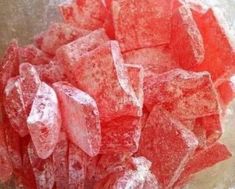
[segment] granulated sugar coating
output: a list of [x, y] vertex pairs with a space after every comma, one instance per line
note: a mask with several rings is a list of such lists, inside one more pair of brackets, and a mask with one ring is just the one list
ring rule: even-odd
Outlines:
[[[51, 22], [47, 29], [36, 32], [32, 43], [22, 45], [15, 39], [10, 42], [0, 62], [0, 181], [6, 185], [11, 179], [15, 188], [34, 189], [178, 189], [182, 188], [193, 189], [228, 189], [235, 186], [235, 161], [231, 154], [235, 152], [235, 143], [234, 139], [235, 127], [234, 113], [231, 104], [235, 96], [235, 54], [232, 33], [219, 11], [221, 3], [185, 0], [67, 0], [57, 6], [50, 1], [49, 7], [58, 10], [62, 17]], [[232, 17], [227, 11], [224, 18]], [[211, 3], [217, 8], [211, 9]], [[53, 20], [47, 17], [46, 22]]]

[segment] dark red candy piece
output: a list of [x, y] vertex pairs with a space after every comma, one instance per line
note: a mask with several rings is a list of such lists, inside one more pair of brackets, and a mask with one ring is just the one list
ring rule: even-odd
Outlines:
[[149, 77], [149, 76], [163, 73], [170, 70], [178, 67], [178, 66], [173, 58], [170, 53], [169, 49], [168, 49], [164, 47], [158, 47], [154, 48], [145, 48], [137, 50], [135, 50], [125, 53], [124, 54], [125, 63], [129, 64], [133, 64], [142, 65], [144, 69], [144, 74], [145, 78]]
[[195, 65], [192, 69], [192, 70], [197, 71], [206, 71], [210, 72], [212, 76], [212, 80], [215, 81], [220, 77], [224, 75], [229, 75], [228, 73], [234, 72], [235, 68], [235, 58], [233, 50], [226, 35], [221, 27], [218, 22], [214, 14], [212, 9], [210, 9], [204, 14], [194, 11], [193, 10], [193, 15], [195, 20], [202, 35], [205, 46], [205, 58], [202, 64]]
[[34, 145], [38, 155], [40, 158], [45, 159], [49, 157], [52, 153], [58, 141], [59, 134], [61, 125], [61, 120], [58, 101], [55, 91], [49, 86], [46, 83], [42, 82], [39, 87], [35, 98], [33, 102], [32, 108], [27, 120], [28, 128]]
[[207, 116], [219, 113], [219, 106], [215, 89], [210, 77], [210, 73], [204, 72], [197, 73], [195, 72], [191, 72], [179, 69], [175, 69], [168, 72], [149, 78], [145, 83], [144, 89], [145, 95], [145, 104], [148, 110], [151, 110], [154, 105], [157, 104], [163, 107], [170, 112], [180, 120], [196, 119], [195, 118]]
[[118, 43], [115, 41], [109, 41], [92, 51], [83, 55], [78, 61], [74, 70], [75, 75], [77, 84], [79, 88], [85, 91], [89, 94], [96, 100], [100, 114], [101, 120], [106, 122], [118, 117], [124, 116], [140, 116], [142, 112], [141, 106], [142, 107], [129, 80], [127, 71], [122, 58]]
[[23, 94], [22, 88], [21, 85], [20, 77], [10, 78], [5, 89], [4, 94], [5, 92], [4, 106], [6, 113], [9, 119], [11, 125], [15, 130], [22, 137], [26, 136], [28, 134], [28, 130], [26, 121], [27, 117], [27, 113], [24, 105]]
[[186, 5], [179, 7], [174, 13], [172, 19], [171, 43], [172, 52], [176, 61], [178, 62], [181, 67], [186, 69], [202, 63], [204, 59], [205, 53], [204, 44], [203, 39], [191, 12], [190, 8]]
[[68, 1], [61, 4], [59, 6], [60, 11], [63, 17], [64, 21], [72, 24], [80, 28], [82, 28], [90, 30], [94, 30], [102, 27], [103, 25], [106, 14], [105, 15], [106, 11], [105, 8], [101, 0], [81, 0], [83, 1], [77, 0], [71, 0], [73, 1]]
[[155, 106], [151, 112], [142, 133], [138, 154], [146, 157], [152, 162], [152, 166], [151, 170], [154, 173], [162, 188], [168, 188], [172, 187], [175, 182], [180, 175], [191, 156], [194, 152], [198, 145], [198, 142], [194, 134], [187, 129], [177, 120], [173, 118], [171, 114], [157, 106]]
[[41, 49], [45, 52], [51, 55], [54, 55], [56, 51], [59, 47], [72, 41], [89, 33], [88, 32], [87, 30], [77, 28], [68, 24], [62, 23], [55, 23], [51, 25], [45, 33], [44, 31], [41, 41]]
[[119, 41], [121, 48], [122, 52], [147, 47], [152, 47], [160, 45], [169, 43], [170, 39], [170, 21], [172, 13], [172, 1], [158, 0], [145, 0], [131, 1], [113, 0], [111, 6], [116, 39]]
[[207, 148], [199, 151], [195, 153], [195, 154], [186, 166], [179, 179], [175, 185], [180, 185], [185, 182], [185, 180], [194, 174], [204, 169], [212, 166], [220, 162], [230, 158], [232, 155], [229, 151], [225, 145], [219, 143], [215, 143]]
[[96, 103], [94, 99], [84, 92], [74, 87], [68, 83], [62, 82], [52, 84], [57, 93], [60, 103], [61, 107], [61, 111], [63, 122], [63, 126], [68, 134], [70, 140], [79, 147], [90, 156], [96, 156], [99, 152], [101, 144], [101, 128], [100, 123], [99, 112]]
[[141, 134], [141, 123], [139, 118], [133, 117], [121, 116], [123, 117], [118, 118], [107, 123], [102, 124], [102, 130], [101, 128], [102, 134], [102, 144], [100, 153], [104, 154], [117, 153], [135, 153], [138, 149], [140, 136]]
[[28, 62], [34, 65], [46, 64], [49, 63], [52, 57], [42, 51], [33, 45], [28, 45], [28, 46], [21, 48], [20, 53], [21, 62]]
[[35, 148], [32, 142], [30, 142], [28, 146], [28, 153], [31, 165], [32, 165], [33, 172], [36, 180], [36, 184], [38, 189], [43, 189], [47, 188], [48, 189], [52, 189], [54, 184], [55, 178], [53, 167], [53, 162], [51, 157], [50, 157], [46, 159], [42, 159], [39, 157], [38, 156]]
[[2, 94], [7, 83], [10, 78], [15, 76], [18, 74], [19, 58], [19, 51], [18, 42], [15, 40], [13, 40], [9, 45], [6, 51], [2, 60], [1, 59], [0, 74], [0, 99], [2, 99]]
[[69, 182], [68, 173], [68, 140], [65, 132], [61, 131], [60, 134], [58, 142], [55, 148], [52, 156], [53, 160], [54, 171], [55, 177], [55, 183], [57, 188], [60, 189], [67, 189], [68, 187], [68, 180]]

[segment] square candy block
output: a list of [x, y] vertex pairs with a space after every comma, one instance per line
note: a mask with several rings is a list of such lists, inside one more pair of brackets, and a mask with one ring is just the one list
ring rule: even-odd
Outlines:
[[102, 27], [103, 26], [106, 14], [106, 10], [104, 5], [101, 0], [69, 0], [69, 1], [62, 3], [59, 5], [59, 9], [63, 18], [65, 22], [70, 23], [80, 28], [82, 28], [90, 30], [94, 30]]
[[196, 119], [195, 118], [207, 116], [219, 113], [219, 106], [216, 92], [209, 73], [205, 72], [199, 72], [199, 73], [187, 71], [179, 69], [175, 69], [164, 73], [150, 78], [145, 83], [144, 89], [145, 97], [145, 105], [150, 112], [153, 106], [157, 104], [157, 105], [161, 106], [170, 112], [180, 120]]
[[172, 13], [172, 0], [167, 1], [163, 0], [145, 0], [131, 1], [113, 0], [111, 6], [112, 13], [116, 39], [119, 41], [121, 48], [122, 52], [128, 51], [141, 48], [148, 47], [152, 47], [160, 45], [170, 43], [170, 21]]
[[194, 152], [198, 145], [198, 141], [193, 133], [182, 125], [179, 121], [173, 118], [171, 114], [157, 106], [155, 106], [151, 112], [149, 116], [145, 126], [142, 132], [138, 154], [144, 156], [152, 162], [152, 166], [151, 170], [156, 177], [160, 184], [162, 188], [171, 188], [177, 180], [184, 169], [184, 167], [188, 162], [191, 156]]
[[204, 46], [204, 42], [201, 34], [194, 19], [191, 11], [189, 7], [185, 5], [180, 7], [174, 12], [172, 19], [171, 44], [170, 42], [170, 44], [172, 51], [174, 57], [177, 62], [182, 68], [187, 69], [192, 67], [195, 65], [200, 64], [204, 61], [205, 51]]
[[43, 33], [41, 37], [41, 44], [40, 48], [45, 52], [51, 55], [55, 55], [56, 50], [61, 46], [70, 42], [89, 33], [89, 31], [82, 29], [80, 29], [70, 25], [71, 24], [59, 23], [54, 23], [49, 26], [48, 30]]
[[118, 117], [124, 116], [140, 116], [142, 112], [142, 105], [137, 98], [134, 90], [129, 79], [127, 70], [124, 64], [119, 47], [118, 43], [115, 41], [109, 41], [90, 52], [85, 54], [79, 58], [74, 68], [75, 78], [77, 83], [77, 87], [86, 92], [90, 95], [96, 100], [98, 108], [100, 113], [101, 121], [106, 122]]
[[53, 86], [56, 92], [60, 102], [61, 113], [63, 122], [63, 127], [68, 134], [70, 140], [90, 156], [96, 156], [99, 152], [101, 144], [101, 130], [99, 112], [96, 103], [94, 99], [84, 92], [74, 87], [68, 83], [62, 82], [58, 82], [53, 84]]
[[27, 123], [30, 135], [38, 156], [43, 159], [48, 158], [53, 152], [56, 145], [58, 141], [61, 125], [61, 117], [59, 107], [59, 103], [55, 91], [49, 86], [46, 83], [42, 82], [39, 87], [36, 94], [35, 98], [33, 102], [31, 111], [27, 119]]

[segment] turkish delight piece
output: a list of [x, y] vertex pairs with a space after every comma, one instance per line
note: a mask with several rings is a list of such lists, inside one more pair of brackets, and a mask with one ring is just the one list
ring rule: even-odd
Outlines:
[[124, 53], [124, 57], [125, 63], [129, 64], [133, 64], [142, 65], [144, 70], [144, 74], [145, 78], [146, 78], [153, 75], [160, 74], [175, 68], [179, 67], [171, 55], [169, 49], [168, 49], [164, 47], [157, 47], [155, 48], [145, 48], [131, 51]]
[[65, 72], [64, 68], [58, 61], [54, 60], [53, 60], [48, 63], [49, 64], [41, 65], [36, 65], [35, 68], [37, 71], [41, 80], [47, 83], [52, 84], [52, 83], [64, 80], [66, 81], [68, 80], [65, 74]]
[[134, 89], [133, 89], [129, 80], [127, 71], [124, 65], [120, 50], [117, 41], [109, 41], [90, 52], [83, 55], [78, 61], [74, 70], [75, 75], [76, 79], [77, 85], [80, 89], [86, 92], [90, 95], [96, 100], [97, 104], [100, 114], [101, 121], [106, 122], [118, 117], [124, 116], [140, 116], [142, 112], [142, 106], [136, 96]]
[[28, 130], [26, 121], [27, 117], [27, 113], [25, 107], [23, 98], [23, 94], [21, 86], [21, 82], [19, 77], [15, 77], [10, 79], [9, 80], [6, 87], [4, 92], [5, 94], [4, 103], [4, 107], [7, 115], [9, 119], [11, 126], [16, 130], [14, 131], [18, 132], [21, 137], [25, 136], [28, 134]]
[[172, 19], [171, 43], [172, 52], [176, 61], [177, 61], [182, 68], [187, 69], [192, 67], [195, 65], [200, 64], [203, 62], [205, 54], [204, 44], [203, 39], [200, 32], [194, 19], [191, 11], [189, 7], [184, 5], [184, 6], [179, 7], [174, 13]]
[[[15, 40], [13, 40], [9, 45], [1, 61], [0, 72], [0, 95], [2, 95], [2, 94], [7, 83], [10, 78], [15, 76], [18, 74], [19, 58], [19, 51], [18, 42]], [[0, 96], [1, 97], [2, 99], [2, 96]]]
[[77, 64], [79, 59], [82, 55], [91, 51], [109, 40], [107, 35], [105, 33], [104, 29], [99, 29], [92, 32], [85, 36], [81, 37], [74, 41], [68, 44], [63, 46], [57, 50], [56, 56], [60, 64], [64, 64], [64, 67], [66, 74], [70, 80], [70, 82], [75, 80], [74, 79], [73, 75], [77, 74], [73, 72], [74, 68]]
[[46, 189], [44, 188], [52, 189], [54, 184], [55, 179], [53, 166], [53, 162], [51, 157], [50, 157], [46, 159], [42, 159], [38, 156], [35, 148], [32, 142], [30, 142], [28, 146], [28, 153], [30, 161], [34, 174], [36, 180], [36, 184], [38, 189]]
[[87, 34], [88, 34], [89, 31], [82, 29], [80, 29], [70, 25], [71, 24], [59, 23], [55, 23], [51, 25], [46, 32], [44, 32], [42, 39], [41, 49], [45, 52], [51, 55], [54, 55], [56, 51], [59, 47], [72, 41]]
[[198, 142], [194, 134], [186, 128], [177, 120], [173, 118], [171, 114], [157, 106], [155, 106], [151, 112], [149, 116], [145, 126], [142, 132], [138, 154], [147, 158], [152, 162], [152, 166], [151, 170], [156, 177], [160, 184], [162, 188], [168, 188], [172, 187], [179, 177], [185, 166], [194, 152], [198, 145]]
[[179, 69], [175, 69], [159, 75], [149, 78], [145, 85], [144, 91], [145, 95], [145, 105], [149, 111], [150, 111], [155, 104], [157, 104], [161, 106], [170, 112], [180, 120], [194, 119], [198, 117], [202, 117], [220, 113], [219, 112], [219, 105], [217, 99], [217, 95], [209, 73], [205, 72], [199, 72], [199, 73], [187, 71]]
[[187, 164], [179, 179], [175, 185], [179, 185], [183, 183], [188, 178], [194, 174], [204, 169], [212, 166], [220, 162], [230, 158], [232, 156], [226, 146], [220, 143], [216, 143], [206, 148], [195, 153], [195, 154]]
[[61, 120], [58, 101], [55, 91], [49, 86], [46, 83], [42, 82], [39, 87], [33, 102], [32, 108], [27, 120], [28, 128], [34, 145], [38, 155], [40, 158], [45, 159], [49, 157], [52, 153], [55, 147], [58, 140], [61, 124]]
[[67, 83], [63, 82], [58, 82], [53, 84], [54, 89], [57, 93], [61, 106], [61, 111], [63, 122], [63, 126], [68, 134], [70, 140], [79, 147], [90, 156], [96, 156], [99, 152], [101, 144], [101, 129], [99, 117], [99, 112], [96, 103], [94, 99], [84, 92], [78, 89]]
[[36, 46], [33, 45], [29, 45], [20, 49], [20, 54], [21, 62], [26, 62], [30, 63], [34, 65], [46, 64], [49, 63], [52, 57], [45, 53], [41, 50], [36, 47]]
[[66, 189], [68, 186], [68, 180], [69, 182], [68, 173], [68, 140], [65, 132], [61, 131], [60, 134], [58, 142], [55, 148], [52, 156], [53, 160], [53, 162], [55, 178], [56, 187], [59, 189]]
[[83, 151], [82, 151], [72, 143], [69, 143], [69, 152], [68, 159], [69, 167], [68, 165], [69, 171], [69, 181], [68, 188], [71, 189], [83, 189], [84, 187], [85, 182], [86, 170], [84, 163], [84, 155]]
[[106, 14], [105, 13], [106, 11], [102, 1], [92, 0], [84, 0], [80, 1], [76, 0], [71, 0], [73, 1], [68, 1], [61, 4], [59, 6], [60, 11], [65, 22], [71, 23], [72, 24], [80, 28], [82, 28], [90, 30], [94, 30], [102, 27], [103, 25]]
[[227, 37], [222, 28], [219, 24], [214, 14], [212, 9], [210, 9], [205, 13], [204, 14], [194, 11], [193, 10], [193, 15], [195, 20], [202, 35], [205, 46], [205, 57], [204, 61], [200, 64], [198, 64], [191, 68], [194, 71], [206, 71], [210, 72], [212, 76], [212, 80], [215, 81], [220, 77], [225, 74], [228, 73], [234, 72], [235, 62], [233, 49], [230, 44]]
[[123, 116], [119, 118], [118, 118], [107, 123], [102, 124], [102, 144], [101, 148], [100, 153], [104, 154], [117, 153], [135, 153], [138, 149], [141, 132], [141, 123], [139, 118], [133, 117]]
[[113, 0], [111, 7], [115, 32], [115, 38], [119, 41], [121, 48], [122, 52], [147, 47], [152, 47], [160, 45], [169, 43], [170, 39], [170, 21], [172, 13], [172, 1], [156, 0], [149, 0], [129, 1]]
[[0, 125], [0, 170], [1, 168], [0, 175], [0, 182], [5, 182], [9, 180], [10, 179], [13, 172], [13, 168], [9, 157], [8, 155], [7, 148], [5, 141], [4, 129], [3, 125]]
[[39, 86], [41, 83], [39, 76], [34, 66], [28, 63], [22, 63], [19, 68], [20, 78], [20, 83], [23, 94], [23, 99], [24, 107], [26, 111], [26, 114], [29, 115], [33, 101], [34, 99]]

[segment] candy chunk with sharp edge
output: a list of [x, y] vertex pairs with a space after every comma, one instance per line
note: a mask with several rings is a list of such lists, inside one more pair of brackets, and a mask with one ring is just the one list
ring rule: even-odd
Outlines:
[[77, 84], [78, 87], [86, 92], [90, 95], [96, 100], [97, 104], [100, 114], [101, 120], [106, 122], [115, 118], [123, 116], [140, 116], [142, 112], [142, 106], [137, 98], [134, 90], [132, 87], [128, 77], [128, 73], [124, 64], [117, 41], [109, 41], [90, 52], [83, 55], [78, 61], [74, 70], [75, 75]]
[[[7, 83], [10, 78], [15, 76], [18, 74], [19, 58], [19, 49], [18, 44], [16, 40], [13, 40], [8, 46], [3, 57], [1, 61], [0, 72], [0, 95], [3, 95], [2, 94]], [[2, 100], [2, 96], [1, 96], [0, 96], [1, 98]]]
[[149, 116], [145, 126], [142, 132], [138, 154], [147, 158], [152, 162], [152, 166], [151, 170], [155, 175], [160, 185], [164, 188], [168, 188], [172, 187], [179, 177], [185, 166], [194, 152], [198, 145], [198, 142], [194, 134], [183, 126], [179, 121], [173, 118], [171, 114], [157, 106], [155, 106], [151, 112]]
[[45, 52], [49, 54], [54, 55], [56, 51], [59, 47], [72, 41], [89, 33], [88, 32], [87, 30], [77, 28], [68, 24], [62, 23], [53, 23], [49, 28], [43, 35], [41, 45], [41, 49]]
[[25, 107], [23, 98], [23, 94], [21, 86], [21, 82], [19, 77], [10, 78], [5, 89], [4, 94], [5, 92], [4, 106], [6, 113], [9, 119], [11, 126], [16, 130], [14, 131], [18, 132], [21, 137], [26, 136], [28, 133], [27, 122], [26, 124], [27, 115]]
[[94, 99], [84, 92], [78, 89], [67, 83], [61, 82], [52, 84], [57, 93], [61, 106], [61, 111], [63, 122], [63, 126], [68, 134], [70, 140], [79, 147], [90, 156], [94, 156], [98, 154], [100, 149], [101, 143], [101, 129], [100, 125], [99, 112], [96, 103]]
[[53, 165], [52, 157], [50, 157], [46, 159], [42, 159], [39, 157], [38, 156], [35, 148], [32, 142], [30, 142], [28, 146], [28, 153], [30, 161], [34, 174], [36, 182], [37, 188], [39, 189], [43, 189], [47, 188], [48, 189], [52, 189], [54, 184], [55, 179]]
[[145, 97], [145, 105], [149, 111], [150, 111], [155, 104], [160, 105], [170, 112], [180, 120], [194, 119], [198, 117], [202, 117], [220, 113], [219, 112], [219, 106], [216, 93], [209, 73], [205, 72], [199, 72], [199, 73], [187, 71], [179, 69], [175, 69], [168, 72], [149, 78], [145, 83], [144, 89]]
[[152, 47], [160, 45], [169, 43], [170, 39], [170, 21], [172, 13], [172, 1], [158, 0], [149, 0], [129, 1], [113, 0], [111, 7], [115, 32], [115, 38], [119, 41], [121, 48], [122, 52], [147, 47]]
[[69, 178], [68, 177], [68, 140], [65, 132], [61, 131], [60, 134], [58, 142], [55, 148], [52, 156], [53, 160], [54, 171], [55, 177], [55, 183], [58, 189], [67, 189], [68, 185]]
[[138, 149], [140, 136], [141, 134], [141, 123], [139, 118], [123, 116], [114, 120], [112, 120], [108, 123], [106, 123], [102, 124], [102, 144], [100, 153], [104, 154], [117, 153], [135, 153]]
[[80, 1], [76, 0], [71, 0], [73, 1], [66, 1], [58, 6], [65, 22], [70, 23], [80, 28], [82, 28], [90, 30], [94, 30], [102, 27], [104, 23], [104, 20], [106, 15], [106, 11], [102, 1], [96, 0], [84, 0]]
[[125, 63], [129, 64], [133, 64], [142, 65], [144, 70], [144, 74], [145, 78], [146, 78], [152, 75], [159, 74], [163, 73], [172, 69], [179, 67], [171, 55], [169, 49], [164, 47], [157, 47], [155, 48], [145, 48], [131, 51], [124, 53], [124, 57]]
[[195, 65], [200, 64], [203, 62], [205, 54], [204, 44], [203, 39], [195, 21], [194, 20], [190, 8], [184, 5], [180, 7], [174, 12], [172, 20], [171, 42], [171, 46], [173, 55], [175, 59], [179, 64], [181, 67], [186, 69], [189, 68], [193, 67]]
[[179, 179], [175, 185], [180, 185], [186, 181], [189, 177], [198, 172], [203, 170], [204, 169], [212, 166], [220, 162], [230, 158], [232, 155], [229, 151], [226, 146], [220, 143], [216, 143], [206, 148], [195, 153], [193, 157], [191, 159], [187, 164]]
[[32, 108], [27, 120], [28, 128], [34, 145], [38, 155], [40, 158], [45, 159], [49, 157], [52, 153], [55, 147], [58, 140], [61, 124], [61, 120], [58, 101], [55, 91], [49, 86], [46, 83], [42, 82], [39, 87], [35, 98], [33, 102]]

